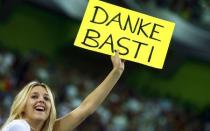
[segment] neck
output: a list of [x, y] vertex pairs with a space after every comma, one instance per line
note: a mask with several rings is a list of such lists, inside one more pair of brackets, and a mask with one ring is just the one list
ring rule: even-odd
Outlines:
[[26, 120], [29, 124], [31, 128], [31, 131], [41, 131], [44, 124], [44, 121], [36, 120], [30, 120], [26, 119]]

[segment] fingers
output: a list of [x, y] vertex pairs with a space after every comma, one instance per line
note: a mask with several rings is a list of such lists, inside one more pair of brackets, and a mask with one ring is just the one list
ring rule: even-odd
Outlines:
[[115, 52], [114, 57], [112, 54], [111, 58], [112, 62], [114, 68], [119, 70], [122, 71], [124, 70], [124, 64], [125, 60], [120, 59], [119, 54], [120, 56], [119, 50], [115, 50], [114, 54]]
[[117, 50], [119, 49], [115, 50], [114, 49], [115, 55], [119, 56], [119, 50]]
[[115, 50], [115, 56], [118, 56], [118, 58], [120, 54], [119, 50]]
[[118, 49], [114, 51], [115, 53], [114, 57], [115, 56], [118, 56], [116, 57], [120, 58], [121, 62], [124, 63], [125, 63], [126, 60], [125, 59], [121, 59], [119, 56], [119, 49]]
[[111, 55], [111, 57], [112, 59], [118, 57], [119, 57], [119, 50], [114, 50], [114, 56]]
[[120, 57], [120, 53], [118, 49], [116, 50], [115, 51], [115, 55], [113, 56], [117, 57], [124, 63], [125, 60], [122, 60]]

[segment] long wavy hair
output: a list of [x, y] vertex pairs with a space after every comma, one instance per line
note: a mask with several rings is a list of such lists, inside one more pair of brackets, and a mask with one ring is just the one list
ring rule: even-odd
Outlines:
[[48, 94], [50, 99], [51, 105], [50, 113], [42, 128], [42, 131], [52, 131], [53, 129], [54, 124], [56, 119], [56, 111], [55, 107], [54, 98], [52, 92], [48, 86], [46, 84], [35, 81], [31, 81], [33, 82], [28, 83], [17, 95], [15, 98], [11, 107], [10, 114], [4, 125], [1, 127], [3, 127], [12, 121], [16, 119], [23, 119], [23, 113], [27, 100], [29, 97], [29, 95], [33, 87], [37, 86], [41, 86], [41, 87], [45, 88]]

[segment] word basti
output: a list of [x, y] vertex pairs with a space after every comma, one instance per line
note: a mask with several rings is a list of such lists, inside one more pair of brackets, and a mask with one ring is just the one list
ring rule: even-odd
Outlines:
[[[94, 9], [93, 17], [90, 19], [90, 23], [96, 25], [94, 26], [105, 26], [108, 30], [110, 26], [114, 26], [119, 28], [118, 31], [106, 34], [101, 33], [95, 29], [87, 29], [87, 31], [84, 39], [83, 40], [82, 44], [89, 47], [101, 49], [106, 45], [110, 45], [110, 51], [113, 53], [115, 49], [119, 49], [120, 51], [120, 55], [128, 55], [131, 49], [136, 51], [133, 57], [133, 58], [137, 58], [137, 57], [140, 52], [140, 48], [149, 48], [150, 53], [148, 53], [148, 62], [150, 62], [155, 45], [150, 43], [142, 42], [143, 40], [141, 39], [150, 39], [156, 41], [156, 43], [161, 41], [158, 37], [158, 35], [163, 27], [162, 25], [155, 23], [149, 22], [145, 22], [145, 20], [140, 18], [141, 17], [136, 17], [136, 19], [131, 19], [130, 15], [124, 16], [122, 18], [122, 14], [123, 13], [119, 12], [111, 16], [105, 9], [99, 6], [95, 6]], [[114, 33], [119, 33], [120, 35], [120, 30], [121, 32], [126, 31], [129, 33], [127, 36], [122, 36], [114, 38]], [[135, 39], [129, 38], [129, 34], [134, 35]], [[105, 35], [106, 39], [100, 40], [102, 39], [101, 35]], [[134, 44], [138, 44], [135, 47]], [[125, 51], [123, 53], [122, 50], [123, 50]], [[152, 30], [148, 30], [148, 28], [150, 29]]]

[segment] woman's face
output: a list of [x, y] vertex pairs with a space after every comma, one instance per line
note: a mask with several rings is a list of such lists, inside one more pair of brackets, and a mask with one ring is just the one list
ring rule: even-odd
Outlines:
[[34, 120], [45, 121], [49, 116], [51, 108], [51, 104], [49, 95], [48, 95], [47, 91], [44, 87], [40, 86], [34, 86], [29, 94], [29, 97], [28, 97], [24, 111], [24, 118], [30, 121], [30, 120]]

